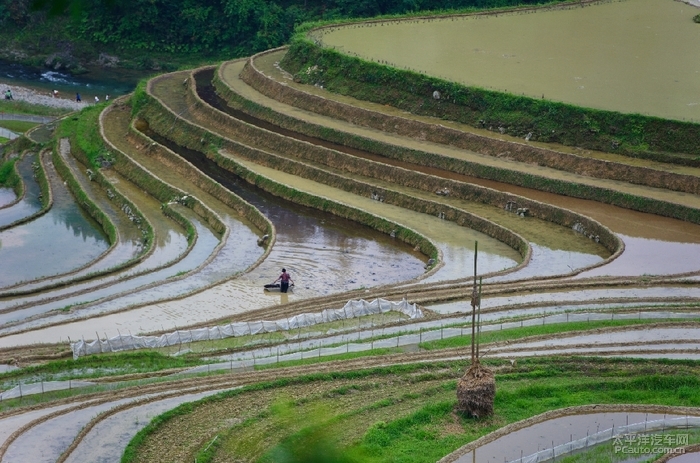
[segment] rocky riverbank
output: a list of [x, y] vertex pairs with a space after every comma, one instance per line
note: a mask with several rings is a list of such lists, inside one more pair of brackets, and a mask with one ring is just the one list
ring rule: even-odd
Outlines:
[[20, 101], [24, 101], [30, 104], [47, 106], [73, 110], [78, 110], [83, 108], [93, 102], [75, 102], [75, 94], [69, 95], [63, 95], [59, 93], [58, 97], [54, 97], [48, 93], [45, 94], [33, 89], [12, 85], [0, 84], [0, 92], [4, 96], [7, 89], [10, 89], [14, 100]]

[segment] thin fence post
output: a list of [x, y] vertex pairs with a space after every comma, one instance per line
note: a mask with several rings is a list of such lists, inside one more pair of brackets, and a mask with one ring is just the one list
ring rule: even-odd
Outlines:
[[111, 346], [111, 344], [108, 337], [107, 338], [106, 332], [104, 332], [105, 336], [105, 339], [108, 345], [109, 351], [112, 352], [113, 352], [113, 350]]

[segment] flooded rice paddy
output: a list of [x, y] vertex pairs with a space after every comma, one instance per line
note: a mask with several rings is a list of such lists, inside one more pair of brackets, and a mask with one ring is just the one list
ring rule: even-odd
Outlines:
[[[0, 270], [0, 287], [7, 287], [26, 281], [74, 271], [94, 261], [107, 251], [109, 244], [99, 225], [86, 214], [76, 203], [64, 184], [59, 179], [48, 158], [45, 164], [50, 181], [54, 202], [53, 207], [45, 214], [31, 221], [7, 230], [0, 232], [0, 261], [4, 262]], [[23, 265], [7, 265], [7, 263], [20, 263]]]
[[699, 9], [684, 3], [670, 0], [626, 0], [523, 12], [370, 23], [330, 28], [317, 33], [324, 46], [335, 48], [345, 53], [469, 85], [601, 109], [653, 115], [671, 119], [700, 120], [700, 65], [694, 57], [700, 34], [692, 19]]
[[[625, 288], [607, 288], [556, 290], [551, 290], [537, 294], [521, 292], [506, 296], [482, 296], [482, 310], [507, 310], [510, 315], [515, 316], [560, 312], [600, 304], [619, 304], [621, 300], [632, 304], [636, 301], [687, 300], [696, 300], [700, 298], [700, 289], [689, 285], [682, 286], [635, 287]], [[429, 309], [442, 314], [464, 311], [466, 302], [462, 300], [425, 305]]]
[[0, 187], [0, 208], [4, 208], [8, 206], [14, 202], [17, 198], [13, 190], [8, 188]]
[[[47, 287], [46, 283], [52, 281], [60, 281], [60, 277], [47, 279], [40, 282], [20, 285], [19, 289], [32, 294], [16, 298], [8, 297], [0, 297], [0, 311], [23, 305], [36, 304], [40, 301], [50, 299], [57, 302], [69, 295], [103, 286], [138, 275], [144, 276], [141, 284], [152, 283], [158, 281], [155, 275], [149, 277], [148, 274], [175, 262], [185, 255], [189, 249], [187, 239], [181, 226], [168, 218], [162, 213], [160, 203], [112, 170], [105, 170], [101, 173], [108, 178], [114, 189], [118, 191], [135, 204], [152, 225], [154, 232], [153, 250], [140, 262], [119, 272], [109, 274], [80, 283], [75, 283], [64, 287], [42, 290]], [[128, 287], [134, 289], [140, 285], [132, 281]], [[57, 309], [71, 304], [65, 303], [61, 305], [54, 305]], [[83, 301], [96, 299], [82, 297]]]
[[276, 229], [276, 242], [270, 254], [252, 273], [242, 277], [254, 283], [259, 288], [277, 278], [281, 268], [286, 267], [291, 273], [296, 284], [294, 292], [297, 296], [322, 295], [341, 290], [348, 290], [393, 283], [412, 279], [421, 275], [427, 258], [407, 245], [387, 235], [334, 215], [295, 204], [262, 191], [219, 167], [200, 153], [175, 145], [160, 137], [150, 134], [154, 138], [194, 164], [197, 168], [258, 209], [272, 222]]
[[[607, 265], [595, 269], [585, 275], [641, 275], [645, 274], [668, 275], [700, 270], [700, 265], [690, 257], [697, 254], [700, 237], [700, 225], [587, 200], [563, 196], [499, 182], [454, 173], [443, 170], [406, 163], [366, 153], [361, 156], [377, 161], [449, 179], [471, 183], [514, 194], [574, 211], [598, 221], [619, 235], [625, 242], [625, 252], [613, 262], [614, 266], [609, 269]], [[228, 85], [247, 98], [274, 110], [308, 122], [323, 125], [401, 145], [407, 143], [399, 137], [350, 124], [289, 106], [258, 93], [238, 77], [242, 65], [236, 62], [226, 63], [224, 70]], [[533, 249], [541, 251], [545, 248], [589, 254], [590, 250], [583, 247], [580, 238], [565, 238], [568, 244], [563, 246], [558, 238], [566, 236], [541, 228], [532, 234], [526, 222], [532, 222], [531, 217], [519, 222], [505, 225], [521, 234], [533, 244]], [[318, 93], [319, 89], [289, 82], [274, 64], [282, 57], [283, 52], [260, 56], [255, 62], [265, 74], [287, 85], [300, 86], [305, 92]], [[565, 254], [551, 255], [546, 254], [547, 258], [554, 257], [552, 273], [567, 273], [593, 262], [589, 257], [573, 255], [574, 259], [568, 259]], [[404, 117], [406, 115], [390, 108], [324, 92], [323, 97], [372, 110]], [[543, 267], [550, 270], [546, 262], [533, 253], [533, 266], [518, 271], [518, 278], [536, 274], [535, 266], [544, 263]], [[644, 196], [654, 194], [653, 189], [637, 186], [636, 191]], [[414, 141], [405, 146], [425, 149], [428, 143]], [[675, 266], [676, 260], [666, 258], [668, 254], [682, 256], [680, 268]], [[551, 170], [546, 174], [560, 179], [558, 171]], [[472, 131], [470, 127], [459, 125], [459, 130]], [[517, 169], [522, 168], [520, 163], [511, 163]], [[499, 221], [492, 215], [486, 215], [490, 220]], [[546, 168], [539, 168], [540, 173], [545, 173]], [[479, 210], [479, 214], [486, 214], [486, 210]], [[503, 277], [511, 279], [517, 276]]]
[[[446, 461], [458, 463], [497, 463], [526, 461], [549, 461], [556, 460], [551, 453], [555, 453], [557, 457], [562, 454], [556, 452], [557, 447], [581, 440], [584, 448], [588, 448], [589, 440], [591, 446], [599, 442], [612, 440], [616, 434], [616, 430], [640, 426], [643, 432], [645, 427], [650, 431], [670, 427], [664, 423], [684, 423], [685, 415], [631, 412], [610, 412], [606, 413], [590, 413], [570, 415], [549, 419], [518, 430], [496, 439], [456, 458], [448, 457]], [[542, 452], [538, 460], [527, 459], [527, 457]], [[689, 417], [693, 422], [697, 421], [697, 417]], [[549, 459], [545, 452], [550, 452]]]
[[[27, 154], [17, 161], [16, 168], [23, 183], [24, 187], [24, 196], [16, 203], [4, 208], [0, 209], [0, 229], [1, 229], [40, 211], [42, 206], [40, 197], [41, 191], [34, 174], [32, 164], [38, 161], [38, 154]], [[2, 203], [4, 197], [4, 204], [9, 204], [17, 198], [12, 190], [4, 188], [0, 190], [0, 203]]]
[[205, 397], [221, 392], [223, 390], [212, 390], [205, 392], [186, 394], [175, 397], [165, 398], [156, 398], [150, 403], [132, 408], [127, 408], [109, 417], [97, 424], [71, 453], [65, 461], [69, 463], [82, 463], [86, 461], [99, 462], [118, 462], [122, 456], [123, 450], [136, 433], [148, 424], [153, 418], [186, 402], [193, 402]]
[[[183, 257], [172, 264], [122, 281], [117, 280], [108, 286], [103, 286], [92, 289], [88, 287], [78, 294], [65, 296], [57, 300], [57, 295], [50, 294], [50, 299], [29, 304], [23, 303], [21, 308], [9, 308], [0, 315], [0, 326], [5, 325], [0, 332], [10, 329], [7, 325], [11, 322], [24, 321], [23, 327], [33, 327], [74, 317], [70, 312], [60, 311], [33, 322], [25, 321], [38, 315], [82, 304], [90, 303], [89, 307], [81, 309], [81, 315], [105, 313], [127, 307], [176, 297], [204, 287], [212, 282], [206, 278], [212, 274], [204, 272], [196, 277], [180, 279], [175, 278], [197, 269], [214, 253], [220, 242], [218, 236], [199, 220], [195, 214], [183, 207], [178, 211], [190, 220], [197, 232], [197, 242]], [[229, 264], [228, 269], [233, 272], [241, 271], [245, 268]], [[153, 287], [148, 286], [154, 283], [163, 283]], [[107, 297], [108, 301], [99, 302]], [[223, 276], [230, 276], [229, 272]], [[168, 279], [175, 279], [169, 283]]]

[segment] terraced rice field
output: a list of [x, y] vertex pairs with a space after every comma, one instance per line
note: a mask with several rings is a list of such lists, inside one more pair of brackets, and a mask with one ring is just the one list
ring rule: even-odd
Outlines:
[[[15, 168], [23, 185], [21, 196], [3, 191], [0, 201], [0, 391], [0, 462], [129, 461], [291, 461], [290, 454], [311, 462], [319, 451], [323, 461], [517, 461], [540, 449], [521, 445], [505, 456], [482, 447], [517, 430], [523, 443], [531, 440], [527, 426], [554, 418], [605, 413], [665, 414], [695, 419], [700, 415], [698, 385], [700, 273], [699, 168], [675, 163], [688, 153], [671, 153], [666, 162], [533, 142], [356, 99], [297, 82], [280, 65], [288, 50], [279, 48], [243, 60], [155, 77], [134, 95], [84, 112], [55, 131], [51, 143], [4, 155], [21, 157]], [[463, 373], [471, 340], [470, 307], [475, 256], [481, 291], [480, 355], [495, 372], [498, 390], [494, 416], [477, 419], [454, 414], [456, 380]], [[359, 314], [346, 302], [363, 298], [415, 302], [418, 311]], [[291, 271], [295, 289], [287, 295], [262, 291], [284, 266]], [[151, 335], [151, 347], [133, 350], [134, 335]], [[551, 449], [574, 442], [574, 432], [551, 441]], [[697, 429], [680, 429], [691, 445], [700, 439]], [[60, 258], [26, 257], [28, 252], [60, 252]], [[605, 442], [590, 451], [608, 452]], [[592, 425], [579, 425], [587, 437]], [[337, 315], [320, 318], [326, 308]]]

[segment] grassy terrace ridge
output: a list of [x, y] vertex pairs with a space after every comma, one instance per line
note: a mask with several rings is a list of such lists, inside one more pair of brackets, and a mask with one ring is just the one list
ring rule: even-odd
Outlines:
[[[22, 114], [42, 116], [61, 116], [73, 111], [69, 109], [59, 108], [48, 106], [28, 103], [24, 101], [16, 100], [10, 100], [0, 99], [0, 112], [15, 114]], [[3, 125], [8, 122], [10, 121], [3, 121]]]
[[[290, 42], [290, 50], [281, 64], [301, 82], [322, 85], [327, 90], [382, 104], [388, 104], [407, 111], [465, 123], [477, 127], [508, 127], [510, 133], [523, 137], [530, 132], [536, 133], [540, 142], [554, 142], [566, 145], [675, 162], [688, 162], [695, 165], [699, 163], [700, 147], [694, 142], [700, 134], [700, 124], [662, 119], [655, 117], [598, 110], [466, 86], [418, 73], [363, 60], [318, 45], [311, 37], [314, 30], [339, 24], [330, 21], [323, 24], [305, 24], [299, 27]], [[443, 97], [439, 100], [432, 99], [432, 94], [436, 89]], [[691, 154], [694, 158], [674, 156], [673, 153]], [[316, 71], [307, 73], [308, 68]]]
[[[598, 182], [597, 177], [573, 177], [565, 171], [554, 176], [538, 169], [534, 170], [525, 165], [516, 169], [510, 166], [504, 167], [496, 160], [480, 160], [460, 157], [456, 153], [462, 151], [447, 147], [456, 154], [436, 153], [437, 147], [428, 152], [400, 147], [376, 153], [403, 162], [425, 166], [478, 178], [496, 181], [566, 196], [597, 201], [629, 209], [647, 212], [700, 224], [700, 212], [690, 196], [681, 196], [658, 190], [650, 190], [648, 194], [643, 196], [627, 186], [619, 187], [620, 182], [612, 183], [603, 179]], [[368, 125], [375, 129], [388, 130], [392, 127], [407, 125], [408, 129], [401, 137], [418, 138], [446, 129], [439, 125], [425, 123], [411, 118], [387, 116], [378, 111], [362, 109], [356, 111], [354, 106], [335, 102], [332, 98], [320, 97], [279, 84], [246, 66], [242, 74], [243, 80], [260, 92], [272, 98], [281, 100], [290, 105], [361, 125]], [[359, 147], [373, 152], [369, 144]], [[450, 142], [442, 139], [435, 142], [445, 144]], [[325, 131], [320, 138], [326, 138]], [[618, 166], [624, 170], [627, 166]]]
[[17, 172], [16, 167], [17, 158], [13, 159], [7, 160], [2, 159], [0, 163], [0, 186], [11, 188], [17, 196], [18, 200], [21, 199], [24, 189], [21, 178]]
[[[397, 238], [412, 245], [420, 247], [421, 252], [436, 259], [439, 251], [429, 239], [407, 228], [364, 211], [327, 199], [318, 197], [275, 182], [250, 172], [225, 155], [221, 154], [220, 149], [229, 147], [235, 152], [242, 150], [255, 151], [255, 149], [239, 143], [210, 131], [174, 113], [175, 109], [184, 101], [179, 95], [172, 98], [176, 103], [169, 105], [172, 101], [162, 101], [163, 95], [154, 96], [151, 89], [154, 81], [150, 81], [148, 93], [135, 97], [142, 109], [139, 115], [148, 121], [150, 128], [183, 147], [202, 152], [221, 167], [233, 172], [259, 187], [273, 194], [303, 205], [326, 211], [364, 224], [388, 234], [393, 230]], [[159, 82], [173, 75], [156, 78]]]
[[[36, 156], [36, 160], [33, 164], [34, 176], [40, 188], [40, 198], [41, 208], [34, 213], [18, 219], [12, 223], [0, 227], [0, 230], [6, 230], [30, 221], [44, 214], [49, 211], [53, 204], [53, 197], [47, 174], [44, 156], [48, 156], [47, 151], [40, 151]], [[7, 185], [13, 188], [19, 199], [24, 190], [24, 184], [16, 169], [16, 159], [11, 161], [7, 161], [0, 166], [10, 165], [7, 175]]]
[[[631, 342], [604, 341], [588, 356], [559, 355], [544, 357], [481, 360], [496, 373], [495, 415], [483, 419], [454, 414], [456, 384], [468, 364], [469, 335], [424, 342], [423, 330], [411, 321], [388, 315], [369, 324], [336, 322], [287, 333], [277, 332], [128, 352], [96, 355], [70, 360], [66, 345], [0, 349], [0, 363], [16, 363], [22, 368], [0, 374], [0, 391], [26, 383], [85, 379], [97, 383], [87, 388], [53, 391], [0, 401], [0, 420], [20, 418], [30, 424], [0, 443], [0, 461], [11, 445], [18, 445], [56, 412], [58, 426], [77, 417], [71, 411], [82, 411], [86, 419], [64, 444], [57, 461], [73, 460], [90, 445], [124, 447], [99, 431], [113, 418], [114, 430], [141, 428], [120, 457], [123, 463], [246, 461], [260, 463], [323, 462], [414, 463], [436, 461], [452, 451], [493, 432], [545, 413], [577, 406], [648, 406], [647, 412], [669, 410], [660, 406], [688, 407], [683, 412], [700, 415], [700, 360], [598, 358], [608, 347], [630, 352], [690, 353], [685, 338], [681, 347], [657, 347], [666, 340], [634, 340], [634, 332], [666, 328], [698, 329], [698, 303], [668, 295], [631, 305], [623, 296], [604, 307], [602, 300], [576, 301], [577, 292], [587, 289], [680, 288], [698, 287], [696, 280], [648, 276], [579, 280], [550, 278], [484, 284], [485, 313], [499, 313], [492, 330], [480, 334], [482, 353], [497, 347], [508, 355], [513, 344], [595, 334], [630, 333]], [[359, 160], [279, 138], [218, 113], [201, 100], [196, 91], [197, 71], [185, 71], [144, 81], [130, 98], [87, 109], [61, 124], [57, 136], [71, 137], [72, 155], [96, 171], [96, 179], [105, 187], [109, 182], [99, 169], [106, 164], [163, 203], [193, 193], [156, 169], [174, 172], [204, 193], [185, 202], [228, 239], [218, 202], [250, 219], [259, 230], [272, 235], [265, 253], [273, 247], [275, 229], [266, 217], [168, 148], [172, 143], [198, 151], [222, 167], [277, 195], [365, 223], [411, 243], [435, 258], [439, 252], [428, 238], [381, 217], [321, 198], [255, 170], [248, 161], [279, 168], [298, 177], [322, 182], [365, 196], [378, 190], [384, 198], [432, 213], [449, 211], [422, 196], [372, 184], [372, 178], [414, 186], [432, 194], [443, 181]], [[471, 286], [456, 281], [388, 286], [277, 305], [277, 298], [267, 307], [204, 323], [211, 326], [232, 321], [280, 320], [299, 313], [339, 307], [349, 299], [388, 296], [422, 303], [469, 298]], [[441, 89], [457, 101], [442, 117], [464, 112], [467, 117], [516, 118], [502, 108], [520, 104], [538, 111], [555, 109], [565, 116], [580, 117], [579, 108], [552, 107], [548, 102], [507, 100], [511, 97], [449, 86]], [[531, 176], [523, 180], [541, 187], [659, 212], [700, 224], [700, 208], [676, 205], [610, 190]], [[401, 78], [412, 85], [447, 85], [425, 76], [407, 76], [353, 62], [371, 75], [369, 87], [348, 67], [335, 83], [361, 93], [387, 84], [388, 94], [402, 99]], [[371, 334], [362, 344], [420, 332], [415, 345], [322, 356], [320, 339], [342, 333]], [[570, 290], [572, 296], [550, 304], [597, 305], [593, 311], [606, 313], [607, 320], [581, 321], [544, 324], [549, 303], [518, 297]], [[575, 213], [532, 202], [536, 213], [568, 227], [580, 221], [613, 252], [623, 249], [614, 233]], [[249, 358], [269, 348], [271, 361], [275, 347], [288, 347], [291, 353], [313, 350], [318, 339], [318, 356], [263, 365], [259, 361], [235, 370], [236, 354]], [[317, 126], [308, 130], [381, 153], [388, 145]], [[435, 325], [431, 339], [439, 339], [444, 319], [460, 332], [464, 314], [441, 314], [428, 310], [420, 326]], [[186, 400], [192, 394], [212, 394], [204, 399], [175, 406], [146, 425], [138, 419], [164, 399]], [[665, 156], [644, 140], [631, 136], [619, 140], [619, 150], [634, 156]], [[516, 172], [461, 164], [452, 170], [471, 168], [509, 182], [518, 181]], [[495, 190], [475, 194], [496, 205], [513, 196]], [[323, 50], [307, 49], [321, 62], [345, 66], [344, 57], [325, 56]], [[516, 112], [532, 123], [566, 125], [564, 120], [528, 116], [519, 106]], [[163, 209], [187, 228], [190, 245], [195, 231], [186, 218], [166, 205]], [[211, 371], [178, 376], [184, 370], [218, 361]], [[526, 255], [527, 242], [514, 232], [510, 244]], [[393, 157], [420, 158], [422, 154], [389, 147]], [[472, 107], [487, 103], [501, 106], [489, 114], [477, 114]], [[598, 138], [581, 135], [583, 143], [608, 143], [605, 132]], [[235, 103], [263, 114], [267, 111], [241, 98]], [[503, 329], [504, 324], [531, 320], [537, 325]], [[581, 461], [605, 461], [596, 448]], [[59, 434], [47, 433], [45, 445], [56, 446]], [[700, 165], [699, 153], [676, 157]], [[154, 92], [154, 85], [170, 79], [168, 91]], [[576, 144], [578, 138], [558, 129], [556, 135]], [[593, 114], [607, 124], [621, 115]], [[375, 327], [402, 330], [396, 334], [376, 334]], [[169, 141], [162, 144], [148, 137], [150, 130]], [[446, 218], [469, 222], [451, 209]], [[293, 54], [302, 72], [310, 64]], [[305, 38], [297, 38], [292, 46], [309, 46]], [[543, 308], [542, 317], [521, 315]], [[289, 118], [286, 123], [304, 128], [305, 123]], [[460, 182], [453, 182], [450, 190], [462, 193]], [[700, 442], [700, 432], [692, 432], [691, 443]], [[499, 307], [487, 306], [491, 297], [499, 299]], [[85, 413], [98, 405], [107, 412]], [[425, 164], [440, 163], [430, 155]], [[57, 169], [67, 168], [56, 158]], [[94, 215], [103, 212], [93, 203]], [[267, 113], [271, 120], [284, 117]]]
[[[251, 101], [238, 92], [242, 82], [269, 98], [278, 102], [305, 109], [309, 112], [394, 134], [450, 146], [492, 157], [506, 156], [511, 160], [550, 167], [574, 174], [584, 172], [589, 176], [692, 193], [698, 191], [700, 170], [691, 166], [680, 167], [668, 159], [650, 160], [634, 159], [623, 155], [600, 152], [588, 152], [584, 150], [532, 142], [510, 135], [496, 134], [461, 123], [449, 122], [443, 123], [444, 119], [413, 114], [410, 118], [395, 108], [356, 99], [348, 104], [349, 98], [297, 82], [289, 82], [287, 75], [277, 69], [270, 69], [271, 60], [278, 57], [283, 60], [288, 52], [283, 48], [260, 53], [246, 60], [239, 77], [233, 76], [243, 61], [235, 60], [221, 64], [214, 80], [217, 92], [233, 107], [276, 125], [311, 136], [392, 158], [408, 157], [429, 158], [433, 155], [414, 148], [401, 147], [367, 135], [362, 136], [356, 129], [341, 131], [312, 119], [309, 114], [282, 111]], [[258, 68], [258, 61], [264, 70]]]
[[[278, 461], [273, 456], [292, 441], [307, 439], [317, 426], [327, 427], [332, 446], [363, 461], [392, 461], [411, 462], [434, 461], [462, 445], [503, 426], [557, 408], [595, 403], [615, 403], [699, 406], [700, 402], [692, 391], [698, 381], [695, 375], [696, 363], [555, 358], [523, 360], [513, 367], [503, 362], [489, 363], [498, 370], [495, 417], [479, 420], [453, 416], [455, 379], [461, 374], [462, 362], [436, 362], [430, 365], [418, 364], [302, 376], [263, 383], [227, 392], [195, 403], [181, 406], [159, 417], [138, 434], [124, 454], [123, 462], [170, 461], [176, 453], [193, 456], [203, 451], [216, 435], [219, 441], [209, 461], [221, 461], [224, 455], [251, 461]], [[227, 419], [228, 415], [239, 417], [233, 424]], [[171, 443], [166, 449], [163, 445], [164, 439]], [[284, 415], [296, 417], [293, 423]]]

